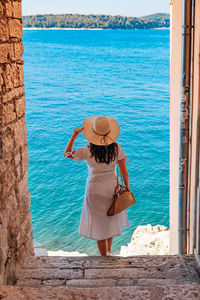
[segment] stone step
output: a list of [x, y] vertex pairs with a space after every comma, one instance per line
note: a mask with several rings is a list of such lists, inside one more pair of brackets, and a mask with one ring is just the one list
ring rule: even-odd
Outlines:
[[80, 269], [81, 268], [109, 268], [113, 266], [118, 267], [134, 267], [138, 268], [143, 267], [157, 267], [181, 264], [196, 264], [195, 257], [194, 255], [181, 255], [183, 256], [175, 255], [154, 255], [150, 256], [144, 255], [142, 256], [128, 256], [130, 257], [110, 256], [105, 257], [97, 256], [51, 256], [30, 256], [25, 258], [24, 264], [22, 268], [25, 269], [50, 268], [55, 267], [67, 269], [76, 268]]
[[116, 257], [118, 256], [110, 257], [89, 256], [87, 257], [49, 257], [45, 256], [37, 257], [27, 257], [22, 268], [19, 270], [16, 283], [16, 286], [23, 287], [63, 287], [61, 288], [72, 287], [92, 288], [99, 287], [112, 287], [144, 286], [149, 287], [157, 285], [161, 286], [180, 285], [195, 285], [200, 283], [199, 274], [199, 269], [193, 255], [187, 255], [183, 256], [148, 256]]
[[7, 300], [49, 300], [75, 300], [73, 299], [82, 300], [128, 300], [132, 299], [137, 300], [182, 300], [199, 300], [200, 292], [200, 284], [187, 285], [177, 285], [161, 286], [157, 285], [153, 286], [131, 286], [123, 287], [120, 286], [84, 288], [78, 287], [59, 287], [45, 286], [38, 288], [28, 287], [6, 286], [0, 286], [0, 299]]

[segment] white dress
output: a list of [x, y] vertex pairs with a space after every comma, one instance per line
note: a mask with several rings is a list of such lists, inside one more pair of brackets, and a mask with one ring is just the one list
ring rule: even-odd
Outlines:
[[[121, 229], [125, 226], [129, 226], [128, 216], [126, 210], [116, 215], [112, 216], [107, 216], [107, 211], [110, 206], [112, 202], [112, 197], [117, 183], [117, 179], [116, 166], [117, 160], [122, 160], [125, 156], [124, 152], [119, 142], [118, 145], [118, 158], [117, 158], [109, 164], [103, 163], [97, 163], [94, 157], [91, 156], [90, 151], [88, 146], [82, 147], [77, 148], [73, 155], [75, 160], [78, 161], [85, 160], [87, 164], [88, 168], [88, 175], [86, 184], [85, 193], [82, 211], [80, 220], [79, 229], [79, 234], [84, 237], [94, 240], [101, 240], [109, 238], [121, 234]], [[68, 153], [64, 154], [67, 158]]]

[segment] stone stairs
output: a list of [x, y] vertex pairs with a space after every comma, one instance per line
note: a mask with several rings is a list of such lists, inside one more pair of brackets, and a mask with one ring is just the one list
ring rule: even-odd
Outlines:
[[[6, 300], [17, 299], [29, 300], [42, 299], [85, 299], [146, 299], [158, 300], [177, 299], [200, 299], [200, 271], [194, 256], [192, 255], [186, 255], [182, 256], [143, 256], [121, 257], [116, 256], [110, 257], [91, 256], [85, 257], [59, 257], [41, 256], [27, 257], [22, 267], [18, 272], [17, 278], [15, 286], [0, 287], [0, 299]], [[13, 299], [11, 297], [13, 292]]]

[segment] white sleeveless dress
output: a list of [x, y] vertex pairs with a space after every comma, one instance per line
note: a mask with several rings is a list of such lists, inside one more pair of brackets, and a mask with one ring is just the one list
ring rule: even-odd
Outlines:
[[[73, 155], [75, 160], [78, 161], [85, 160], [87, 164], [88, 168], [88, 175], [86, 184], [85, 193], [82, 211], [80, 220], [79, 229], [79, 234], [84, 237], [94, 240], [101, 240], [109, 238], [121, 234], [122, 227], [129, 226], [128, 216], [126, 210], [114, 216], [107, 216], [107, 211], [110, 206], [112, 202], [112, 197], [117, 183], [117, 179], [116, 166], [117, 160], [122, 160], [125, 156], [124, 152], [119, 142], [118, 145], [118, 158], [117, 158], [109, 164], [103, 163], [97, 163], [94, 157], [91, 157], [90, 151], [88, 146], [82, 147], [77, 148]], [[66, 157], [69, 153], [68, 151], [65, 155]]]

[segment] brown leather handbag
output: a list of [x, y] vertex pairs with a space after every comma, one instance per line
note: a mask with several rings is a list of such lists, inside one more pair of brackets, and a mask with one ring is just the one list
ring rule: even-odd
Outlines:
[[132, 192], [126, 185], [122, 185], [119, 183], [118, 174], [118, 163], [117, 165], [117, 185], [114, 192], [113, 196], [113, 200], [111, 205], [108, 210], [107, 213], [108, 216], [112, 216], [119, 213], [128, 208], [136, 203], [136, 201]]

